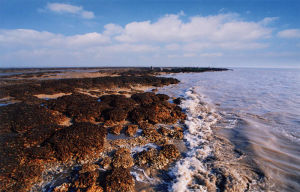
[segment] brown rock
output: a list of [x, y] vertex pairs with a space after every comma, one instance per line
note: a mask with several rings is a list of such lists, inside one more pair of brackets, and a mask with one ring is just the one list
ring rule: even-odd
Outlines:
[[159, 97], [157, 97], [155, 93], [150, 92], [146, 92], [144, 93], [140, 93], [134, 94], [130, 97], [134, 100], [140, 104], [145, 105], [152, 104], [150, 103], [156, 102], [160, 100]]
[[120, 167], [125, 168], [129, 168], [133, 166], [134, 164], [133, 158], [132, 158], [130, 154], [130, 150], [126, 148], [122, 148], [118, 150], [117, 150], [114, 155], [112, 162], [113, 167], [118, 168]]
[[173, 127], [174, 130], [173, 137], [177, 139], [183, 139], [184, 135], [183, 134], [183, 128], [176, 126]]
[[56, 186], [53, 190], [53, 192], [68, 192], [69, 191], [69, 187], [72, 185], [69, 183], [63, 183], [62, 185], [58, 186]]
[[100, 163], [101, 166], [105, 169], [109, 169], [111, 165], [112, 160], [111, 159], [110, 157], [104, 157]]
[[115, 122], [118, 122], [123, 121], [127, 118], [128, 112], [122, 109], [114, 108], [103, 112], [104, 114], [105, 119], [108, 120]]
[[167, 101], [170, 97], [168, 95], [162, 94], [157, 94], [156, 96], [162, 101]]
[[88, 192], [103, 192], [104, 191], [102, 187], [97, 185], [94, 185], [90, 187], [85, 191]]
[[180, 107], [176, 106], [175, 104], [171, 104], [165, 101], [159, 101], [161, 100], [151, 103], [147, 102], [147, 104], [143, 104], [140, 106], [135, 108], [130, 114], [130, 119], [134, 122], [138, 123], [142, 121], [148, 121], [148, 122], [153, 124], [160, 123], [165, 123], [169, 124], [171, 123], [175, 123], [179, 120], [181, 120], [185, 118], [185, 116]]
[[59, 124], [61, 117], [57, 114], [53, 113], [53, 111], [39, 105], [30, 105], [23, 103], [19, 103], [15, 104], [12, 104], [7, 106], [1, 107], [0, 116], [1, 121], [0, 126], [0, 134], [5, 133], [15, 132], [20, 133], [24, 133], [32, 129], [37, 127], [41, 127], [43, 125]]
[[168, 144], [168, 145], [163, 146], [162, 151], [161, 149], [160, 153], [163, 154], [166, 158], [174, 160], [175, 159], [179, 157], [180, 155], [180, 153], [176, 146], [172, 144]]
[[49, 140], [49, 142], [54, 149], [55, 149], [57, 158], [64, 161], [70, 160], [72, 158], [76, 158], [83, 159], [88, 156], [92, 156], [96, 153], [102, 152], [103, 150], [104, 141], [106, 137], [106, 131], [103, 127], [89, 123], [76, 123], [71, 126], [61, 130], [55, 133]]
[[138, 166], [146, 165], [153, 168], [158, 169], [163, 169], [175, 160], [180, 156], [180, 151], [175, 147], [177, 146], [170, 144], [163, 146], [161, 150], [159, 151], [156, 149], [152, 148], [147, 151], [143, 151], [137, 154], [136, 162]]
[[89, 163], [82, 165], [82, 167], [80, 171], [79, 172], [79, 173], [92, 172], [93, 172], [99, 169], [99, 165], [95, 164], [92, 164]]
[[86, 189], [91, 187], [97, 184], [96, 183], [96, 182], [99, 175], [97, 171], [93, 171], [95, 172], [90, 172], [80, 173], [77, 180], [73, 183], [74, 188], [79, 189]]
[[75, 94], [63, 96], [56, 99], [47, 101], [47, 104], [48, 108], [67, 114], [70, 118], [71, 116], [75, 122], [92, 122], [99, 121], [103, 111], [107, 110], [110, 108], [107, 104], [96, 101], [98, 99], [84, 94], [75, 93]]
[[173, 99], [173, 102], [178, 105], [180, 105], [182, 101], [182, 98], [180, 97]]
[[152, 142], [156, 142], [160, 140], [161, 138], [162, 140], [162, 135], [158, 133], [158, 131], [154, 128], [149, 128], [147, 129], [143, 129], [143, 136], [147, 138]]
[[133, 178], [128, 169], [120, 168], [116, 168], [112, 170], [112, 171], [106, 178], [106, 191], [109, 192], [135, 192], [135, 183]]
[[146, 150], [143, 151], [137, 154], [136, 163], [136, 164], [140, 166], [145, 165], [150, 166], [152, 162], [153, 158], [155, 158], [157, 156], [158, 152], [159, 151], [154, 148], [150, 148], [150, 149], [146, 151]]
[[110, 128], [110, 133], [117, 135], [119, 135], [121, 132], [123, 128], [123, 126], [121, 125], [116, 125]]
[[159, 130], [161, 134], [170, 138], [177, 139], [183, 139], [183, 129], [179, 127], [174, 127], [173, 130], [166, 128], [167, 127], [163, 127], [159, 129]]
[[129, 136], [133, 137], [136, 133], [138, 130], [138, 126], [136, 125], [128, 125], [127, 127], [126, 134]]

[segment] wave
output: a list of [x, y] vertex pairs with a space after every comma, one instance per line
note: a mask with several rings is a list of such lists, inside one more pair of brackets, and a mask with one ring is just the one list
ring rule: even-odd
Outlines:
[[178, 161], [174, 167], [170, 171], [170, 175], [174, 178], [172, 183], [169, 186], [169, 191], [183, 192], [188, 191], [225, 191], [223, 190], [235, 191], [256, 190], [262, 187], [261, 183], [264, 183], [263, 178], [263, 174], [260, 172], [255, 164], [250, 165], [246, 156], [241, 152], [235, 149], [233, 145], [227, 140], [216, 135], [213, 130], [217, 123], [222, 117], [209, 105], [203, 101], [205, 97], [197, 92], [197, 87], [193, 87], [187, 91], [181, 105], [182, 109], [186, 111], [187, 119], [185, 122], [186, 130], [184, 134], [184, 138], [188, 151], [182, 159]]

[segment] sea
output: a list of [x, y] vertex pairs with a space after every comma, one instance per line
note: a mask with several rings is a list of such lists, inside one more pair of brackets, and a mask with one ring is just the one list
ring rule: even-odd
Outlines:
[[[172, 97], [182, 97], [181, 106], [188, 116], [185, 124], [184, 141], [188, 149], [182, 159], [178, 161], [174, 167], [169, 170], [173, 179], [169, 186], [169, 191], [209, 191], [213, 190], [220, 191], [226, 190], [231, 191], [239, 191], [239, 187], [248, 191], [300, 191], [300, 69], [234, 68], [228, 71], [197, 73], [183, 73], [167, 75], [165, 76], [180, 79], [180, 84], [160, 88], [158, 92], [167, 94]], [[222, 183], [216, 183], [214, 179], [223, 178]]]

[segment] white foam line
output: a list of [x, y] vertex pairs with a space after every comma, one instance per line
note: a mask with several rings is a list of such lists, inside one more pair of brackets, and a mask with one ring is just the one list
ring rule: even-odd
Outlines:
[[[185, 99], [182, 102], [181, 107], [185, 110], [187, 115], [187, 119], [185, 122], [187, 129], [184, 134], [184, 139], [185, 139], [188, 150], [185, 158], [176, 163], [175, 167], [169, 172], [175, 177], [175, 181], [169, 186], [169, 191], [181, 192], [190, 191], [195, 191], [195, 189], [191, 189], [189, 185], [193, 182], [193, 179], [197, 174], [206, 173], [208, 172], [205, 163], [202, 163], [204, 159], [211, 155], [212, 151], [208, 144], [209, 143], [209, 139], [212, 134], [211, 126], [217, 122], [217, 115], [213, 113], [206, 104], [202, 102], [201, 96], [196, 92], [195, 93], [195, 88], [190, 88], [186, 93]], [[199, 185], [196, 191], [207, 191], [206, 187]]]

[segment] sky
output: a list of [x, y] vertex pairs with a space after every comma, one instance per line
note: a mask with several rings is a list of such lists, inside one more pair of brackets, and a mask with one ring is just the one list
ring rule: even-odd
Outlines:
[[120, 66], [181, 66], [204, 67], [253, 67], [300, 68], [300, 0], [66, 0], [0, 0], [0, 67], [87, 67]]

